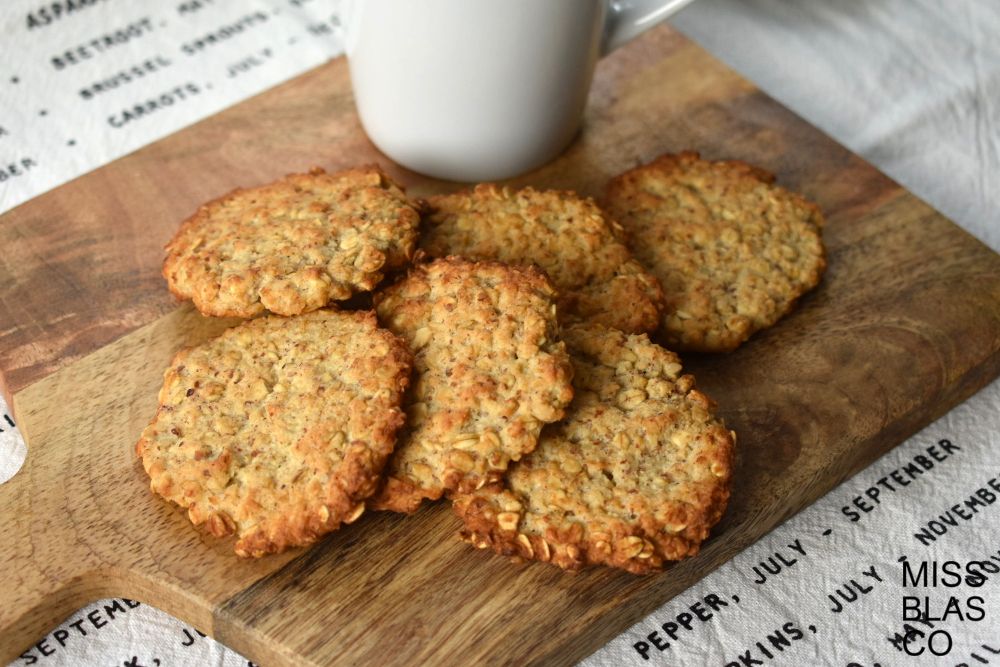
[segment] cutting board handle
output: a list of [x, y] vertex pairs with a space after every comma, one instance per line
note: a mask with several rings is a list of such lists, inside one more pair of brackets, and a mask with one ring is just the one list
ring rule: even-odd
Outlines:
[[[86, 545], [87, 522], [80, 523], [81, 513], [69, 505], [72, 497], [67, 489], [74, 486], [74, 480], [66, 478], [63, 457], [58, 456], [42, 441], [29, 446], [27, 457], [20, 471], [0, 487], [0, 587], [0, 665], [14, 660], [36, 640], [86, 603], [103, 596], [107, 588], [99, 560]], [[86, 470], [72, 471], [79, 476], [86, 476]]]
[[224, 318], [204, 318], [191, 307], [182, 307], [14, 393], [11, 405], [29, 450], [22, 470], [0, 488], [0, 666], [12, 661], [31, 644], [87, 603], [110, 597], [125, 597], [150, 604], [206, 632], [212, 633], [216, 605], [274, 571], [297, 554], [293, 551], [273, 558], [244, 561], [234, 556], [232, 543], [198, 534], [183, 511], [149, 492], [149, 479], [136, 455], [134, 442], [156, 408], [156, 398], [164, 369], [179, 347], [213, 338], [237, 321]]

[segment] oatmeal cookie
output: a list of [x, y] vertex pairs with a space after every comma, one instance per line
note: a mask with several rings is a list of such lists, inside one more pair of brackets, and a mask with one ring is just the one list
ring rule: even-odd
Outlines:
[[463, 538], [480, 548], [490, 548], [503, 555], [550, 562], [567, 570], [598, 563], [642, 574], [660, 569], [665, 563], [695, 554], [728, 502], [735, 436], [713, 414], [713, 403], [696, 389], [693, 376], [682, 374], [678, 357], [640, 335], [629, 335], [597, 325], [576, 325], [563, 332], [574, 365], [574, 398], [564, 420], [545, 427], [536, 450], [508, 469], [504, 478], [471, 493], [454, 496], [454, 509], [464, 523]]
[[218, 537], [236, 533], [236, 554], [256, 557], [309, 543], [362, 515], [365, 499], [377, 489], [382, 471], [405, 417], [400, 406], [408, 380], [412, 356], [403, 341], [378, 326], [373, 312], [338, 312], [322, 310], [293, 318], [266, 316], [231, 328], [215, 339], [178, 353], [164, 375], [157, 413], [135, 446], [155, 493], [187, 509], [190, 520]]
[[524, 189], [515, 191], [490, 184], [480, 184], [472, 190], [429, 198], [429, 214], [425, 216], [421, 248], [431, 256], [460, 255], [473, 259], [496, 260], [513, 264], [535, 264], [546, 272], [559, 293], [559, 315], [563, 322], [582, 320], [599, 322], [632, 333], [655, 331], [658, 325], [663, 297], [658, 281], [634, 259], [623, 241], [623, 229], [602, 212], [593, 201], [565, 191]]
[[318, 168], [304, 174], [292, 174], [272, 183], [249, 189], [238, 189], [199, 208], [167, 245], [163, 273], [171, 292], [181, 299], [191, 299], [202, 314], [213, 316], [253, 317], [267, 310], [283, 315], [294, 315], [322, 308], [331, 301], [347, 300], [355, 292], [372, 290], [381, 280], [384, 272], [404, 267], [413, 256], [419, 224], [419, 214], [399, 186], [377, 168], [371, 167], [329, 174]]
[[406, 512], [416, 511], [423, 499], [435, 499], [447, 492], [472, 490], [501, 475], [510, 463], [535, 448], [542, 425], [560, 419], [572, 396], [570, 363], [563, 343], [558, 340], [553, 291], [543, 273], [532, 267], [515, 267], [493, 262], [474, 262], [452, 257], [415, 267], [405, 279], [375, 295], [376, 308], [382, 323], [409, 343], [414, 354], [414, 385], [407, 399], [407, 425], [387, 468], [387, 483], [369, 503], [369, 507]]
[[706, 161], [693, 151], [663, 156], [650, 163], [623, 173], [612, 180], [607, 189], [605, 207], [630, 233], [634, 254], [660, 280], [666, 300], [660, 331], [665, 344], [672, 349], [717, 352], [731, 351], [756, 332], [773, 324], [791, 309], [800, 296], [817, 285], [826, 266], [821, 230], [824, 220], [818, 207], [804, 198], [775, 185], [772, 174], [738, 161]]

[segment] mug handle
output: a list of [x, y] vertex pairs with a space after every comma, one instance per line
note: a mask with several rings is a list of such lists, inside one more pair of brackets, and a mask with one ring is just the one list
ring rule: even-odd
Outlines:
[[609, 0], [602, 45], [602, 55], [606, 55], [659, 23], [694, 0]]

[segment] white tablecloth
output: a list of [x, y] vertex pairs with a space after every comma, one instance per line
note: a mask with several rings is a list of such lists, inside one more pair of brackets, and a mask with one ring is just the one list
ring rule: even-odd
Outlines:
[[[931, 628], [914, 620], [910, 642], [902, 642], [904, 596], [929, 596], [933, 605], [945, 605], [951, 589], [903, 590], [901, 555], [916, 563], [933, 560], [1000, 562], [1000, 504], [987, 503], [992, 481], [1000, 477], [1000, 381], [868, 468], [591, 657], [589, 664], [822, 664], [837, 665], [1000, 664], [1000, 576], [988, 576], [984, 585], [954, 588], [967, 617], [969, 598], [982, 596], [985, 616], [981, 621], [948, 619]], [[802, 2], [775, 0], [700, 0], [677, 15], [673, 24], [788, 106], [867, 159], [993, 247], [1000, 251], [1000, 6], [995, 2], [909, 0]], [[318, 63], [336, 51], [332, 3], [317, 0], [191, 1], [153, 7], [135, 2], [53, 3], [83, 7], [54, 19], [50, 4], [18, 0], [3, 18], [5, 41], [0, 71], [0, 165], [28, 163], [0, 182], [0, 211]], [[92, 665], [246, 664], [245, 660], [156, 609], [109, 599], [84, 608], [27, 650], [13, 665]], [[179, 88], [185, 94], [122, 133], [109, 119], [135, 104]], [[0, 480], [10, 476], [23, 456], [23, 445], [0, 404]], [[131, 71], [136, 82], [92, 88], [119, 71]], [[180, 27], [186, 36], [168, 47], [154, 38]], [[945, 639], [934, 630], [946, 630], [954, 645], [946, 658], [933, 658]], [[80, 62], [54, 66], [52, 56], [74, 50]], [[111, 34], [110, 45], [86, 47], [90, 40]], [[123, 67], [108, 70], [109, 50]]]

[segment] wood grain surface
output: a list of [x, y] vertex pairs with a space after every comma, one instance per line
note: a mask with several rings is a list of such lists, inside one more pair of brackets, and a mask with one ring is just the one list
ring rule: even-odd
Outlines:
[[0, 216], [0, 226], [11, 242], [0, 262], [0, 372], [30, 450], [24, 469], [0, 489], [0, 572], [0, 661], [9, 660], [88, 600], [106, 596], [132, 597], [170, 612], [265, 665], [336, 664], [569, 664], [588, 654], [891, 447], [975, 391], [1000, 372], [1000, 258], [880, 173], [779, 105], [666, 26], [652, 31], [600, 63], [582, 133], [565, 154], [541, 170], [512, 181], [599, 194], [607, 177], [665, 151], [694, 148], [711, 158], [733, 157], [762, 165], [819, 203], [828, 217], [829, 270], [823, 283], [792, 315], [730, 356], [687, 356], [684, 361], [739, 436], [737, 477], [730, 509], [700, 556], [646, 578], [597, 568], [572, 576], [544, 564], [517, 566], [456, 541], [457, 522], [443, 503], [413, 515], [369, 514], [312, 548], [252, 562], [235, 559], [230, 542], [204, 537], [191, 528], [182, 511], [153, 497], [132, 446], [153, 413], [163, 369], [176, 349], [208, 338], [232, 322], [209, 320], [171, 300], [159, 276], [163, 244], [197, 204], [239, 185], [258, 183], [317, 164], [328, 169], [378, 160], [420, 196], [457, 187], [407, 172], [389, 163], [365, 139], [353, 110], [345, 63], [339, 59]]

